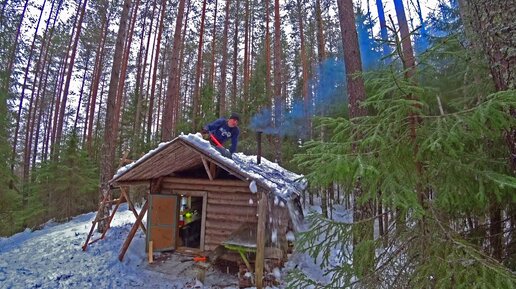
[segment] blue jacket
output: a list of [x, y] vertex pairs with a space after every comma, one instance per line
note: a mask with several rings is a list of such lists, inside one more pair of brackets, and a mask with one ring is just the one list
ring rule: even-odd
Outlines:
[[229, 127], [225, 118], [220, 118], [204, 126], [205, 130], [213, 134], [219, 142], [223, 143], [229, 138], [231, 138], [231, 142], [230, 153], [236, 152], [237, 147], [238, 143], [239, 129], [238, 127]]

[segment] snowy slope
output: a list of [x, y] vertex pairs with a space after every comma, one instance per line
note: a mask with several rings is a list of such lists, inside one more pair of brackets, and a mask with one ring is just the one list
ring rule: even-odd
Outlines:
[[[191, 284], [196, 284], [194, 279], [182, 276], [167, 276], [163, 274], [148, 270], [147, 259], [145, 252], [145, 236], [140, 230], [133, 240], [123, 262], [118, 262], [118, 253], [135, 219], [131, 211], [123, 207], [116, 215], [105, 239], [90, 245], [85, 253], [81, 249], [96, 213], [90, 213], [79, 216], [64, 224], [47, 224], [44, 229], [32, 232], [28, 230], [10, 237], [0, 239], [0, 288], [174, 288], [186, 288]], [[229, 277], [221, 273], [220, 279]], [[212, 278], [211, 282], [221, 281]], [[211, 288], [210, 285], [203, 288]]]
[[[126, 254], [123, 262], [118, 261], [119, 250], [124, 242], [135, 219], [134, 215], [124, 206], [117, 212], [105, 239], [90, 245], [85, 253], [81, 248], [89, 231], [95, 212], [90, 213], [79, 216], [66, 223], [61, 224], [49, 223], [41, 230], [32, 232], [28, 230], [7, 238], [0, 238], [0, 288], [94, 288], [98, 289], [111, 288], [168, 288], [237, 289], [236, 285], [227, 286], [230, 284], [237, 284], [236, 276], [226, 274], [213, 269], [207, 274], [204, 286], [195, 287], [195, 281], [192, 277], [184, 276], [170, 276], [150, 270], [145, 252], [145, 235], [139, 230], [132, 242]], [[325, 282], [320, 267], [304, 254], [293, 254], [283, 270], [274, 274], [283, 279], [288, 268], [301, 268], [313, 278]], [[285, 284], [280, 284], [278, 288], [284, 288]]]

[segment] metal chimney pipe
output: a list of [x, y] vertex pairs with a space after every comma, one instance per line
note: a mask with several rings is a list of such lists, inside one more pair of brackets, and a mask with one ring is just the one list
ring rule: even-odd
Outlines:
[[259, 165], [261, 163], [262, 145], [262, 131], [257, 131], [256, 135], [257, 141], [257, 164]]

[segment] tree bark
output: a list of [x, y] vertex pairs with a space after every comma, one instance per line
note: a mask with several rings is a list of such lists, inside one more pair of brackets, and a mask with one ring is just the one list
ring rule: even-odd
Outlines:
[[[364, 81], [361, 75], [362, 70], [362, 66], [357, 33], [355, 23], [355, 18], [352, 0], [338, 0], [338, 10], [343, 44], [349, 106], [349, 116], [351, 121], [358, 117], [366, 116], [366, 110], [360, 105], [366, 98]], [[359, 227], [355, 232], [353, 236], [353, 244], [355, 245], [373, 240], [373, 203], [372, 199], [364, 200], [364, 189], [361, 184], [360, 179], [358, 178], [353, 192], [355, 199], [353, 203], [353, 214], [354, 222]], [[362, 278], [370, 274], [374, 271], [374, 246], [369, 246], [362, 249], [367, 251], [359, 252], [355, 246], [353, 254], [353, 263], [355, 268], [355, 272], [358, 278]], [[360, 141], [358, 138], [354, 141]]]
[[[279, 130], [282, 124], [282, 120], [283, 108], [284, 105], [282, 95], [282, 59], [281, 52], [282, 54], [281, 43], [281, 37], [279, 0], [275, 0], [274, 11], [275, 9], [274, 16], [274, 109], [274, 120], [275, 128]], [[276, 135], [274, 140], [275, 148], [275, 155], [277, 162], [281, 163], [282, 156], [281, 149], [281, 132], [278, 131], [278, 135]]]
[[227, 109], [226, 106], [226, 87], [227, 65], [227, 61], [228, 55], [227, 51], [229, 23], [230, 11], [229, 6], [230, 8], [231, 0], [226, 0], [225, 15], [224, 27], [223, 31], [222, 42], [222, 46], [221, 51], [222, 55], [221, 68], [220, 67], [221, 73], [221, 77], [219, 91], [219, 97], [220, 95], [219, 104], [219, 116], [221, 117], [225, 114]]
[[109, 24], [106, 13], [102, 13], [102, 18], [100, 42], [97, 48], [96, 56], [96, 60], [92, 82], [90, 90], [91, 92], [91, 96], [89, 106], [87, 129], [86, 145], [89, 156], [93, 156], [93, 126], [96, 104], [98, 93], [99, 85], [103, 70], [103, 61], [105, 54], [105, 44], [107, 36]]
[[201, 111], [201, 101], [200, 90], [201, 74], [203, 66], [203, 46], [204, 30], [206, 10], [206, 0], [204, 0], [202, 10], [201, 17], [201, 21], [199, 35], [198, 51], [197, 56], [196, 72], [194, 88], [193, 93], [193, 112], [192, 125], [193, 131], [197, 131], [199, 119]]
[[216, 38], [217, 32], [216, 34], [217, 22], [218, 2], [219, 1], [215, 0], [214, 16], [213, 23], [212, 38], [212, 42], [211, 49], [212, 53], [211, 62], [210, 60], [211, 65], [209, 75], [209, 83], [212, 88], [214, 87], [215, 64], [216, 46]]
[[270, 26], [269, 28], [270, 20], [269, 22], [270, 14], [270, 0], [265, 0], [266, 9], [265, 18], [266, 25], [265, 38], [265, 60], [266, 64], [265, 87], [265, 96], [267, 100], [268, 107], [271, 107], [274, 101], [271, 91], [271, 55], [270, 48], [271, 50], [270, 31]]
[[[54, 146], [59, 147], [61, 146], [61, 139], [63, 130], [64, 122], [64, 118], [71, 79], [76, 56], [77, 52], [77, 48], [79, 41], [82, 29], [82, 25], [85, 13], [88, 0], [84, 0], [82, 4], [82, 8], [80, 9], [80, 13], [76, 28], [76, 33], [74, 39], [73, 45], [71, 49], [71, 53], [68, 71], [60, 105], [59, 119], [57, 124], [56, 137], [55, 141]], [[58, 149], [53, 152], [57, 155], [58, 153]]]
[[[29, 52], [27, 63], [24, 74], [24, 81], [22, 87], [18, 109], [16, 121], [15, 132], [13, 140], [13, 143], [11, 159], [11, 173], [14, 174], [14, 170], [16, 158], [17, 153], [16, 152], [19, 130], [20, 126], [21, 115], [23, 108], [23, 103], [25, 96], [25, 89], [27, 85], [27, 81], [29, 76], [29, 71], [35, 46], [35, 42], [37, 37], [38, 30], [43, 13], [46, 2], [46, 0], [43, 3], [39, 17], [36, 26]], [[27, 192], [23, 189], [23, 201], [24, 207], [27, 203]], [[28, 171], [23, 173], [24, 181], [26, 178], [24, 177], [28, 176]], [[12, 182], [9, 187], [13, 188], [14, 184]]]
[[250, 78], [249, 73], [249, 28], [250, 30], [249, 23], [250, 11], [249, 7], [250, 3], [249, 4], [250, 0], [245, 0], [245, 11], [244, 34], [244, 49], [243, 72], [243, 92], [242, 90], [243, 98], [243, 108], [242, 113], [245, 115], [247, 112], [247, 105], [249, 97], [249, 84]]
[[[111, 200], [111, 194], [108, 182], [114, 174], [115, 149], [117, 132], [113, 130], [114, 124], [118, 119], [115, 108], [116, 104], [117, 91], [120, 78], [120, 72], [124, 46], [126, 35], [127, 25], [131, 0], [124, 0], [115, 46], [112, 65], [106, 108], [105, 126], [101, 154], [101, 168], [99, 200], [107, 199]], [[109, 216], [110, 206], [103, 206], [98, 211], [99, 218], [103, 218]], [[98, 230], [103, 233], [107, 228], [106, 222], [99, 222]]]
[[180, 61], [179, 56], [181, 48], [181, 30], [184, 13], [185, 0], [179, 0], [178, 10], [174, 35], [174, 39], [170, 72], [167, 87], [165, 103], [165, 108], [163, 112], [162, 129], [162, 141], [170, 141], [174, 135], [175, 128], [172, 124], [177, 119], [178, 111], [177, 106], [174, 106], [174, 99], [180, 97], [179, 76], [178, 72], [180, 68], [179, 65]]
[[318, 55], [318, 62], [321, 63], [325, 60], [326, 56], [325, 41], [324, 32], [324, 28], [322, 16], [322, 12], [320, 4], [320, 0], [316, 0], [316, 19], [317, 33]]
[[[5, 84], [3, 84], [5, 92], [6, 91], [8, 91], [10, 87], [10, 80], [14, 63], [15, 63], [15, 60], [18, 42], [21, 31], [22, 25], [26, 11], [29, 1], [30, 0], [26, 0], [21, 14], [19, 23], [18, 23], [16, 35], [13, 43], [12, 46], [8, 62]], [[3, 5], [2, 9], [6, 9], [5, 8], [7, 4], [7, 0]]]
[[[160, 47], [164, 23], [164, 18], [166, 7], [167, 0], [162, 0], [161, 6], [161, 10], [158, 30], [156, 44], [152, 77], [151, 91], [149, 101], [149, 108], [147, 124], [147, 133], [146, 137], [147, 139], [147, 143], [149, 143], [152, 130], [153, 117], [155, 90], [157, 79], [157, 72], [158, 64], [160, 53]], [[163, 62], [165, 62], [164, 57]]]
[[376, 0], [376, 4], [378, 13], [378, 19], [380, 26], [380, 32], [382, 43], [382, 53], [384, 57], [385, 57], [391, 53], [391, 50], [388, 43], [388, 36], [386, 20], [382, 0]]
[[235, 21], [233, 51], [233, 66], [232, 87], [233, 87], [232, 92], [231, 109], [235, 111], [236, 105], [238, 92], [237, 89], [237, 83], [238, 61], [238, 33], [239, 29], [240, 13], [239, 14], [240, 8], [240, 0], [236, 0], [235, 17]]
[[[306, 53], [305, 41], [304, 34], [304, 10], [302, 5], [301, 0], [297, 0], [297, 7], [299, 26], [300, 48], [300, 52], [302, 75], [302, 95], [304, 106], [304, 116], [306, 120], [307, 131], [310, 132], [312, 127], [311, 118], [311, 98], [308, 92], [308, 81], [309, 83], [308, 74], [308, 63]], [[312, 135], [308, 132], [307, 135], [301, 137], [307, 139]]]

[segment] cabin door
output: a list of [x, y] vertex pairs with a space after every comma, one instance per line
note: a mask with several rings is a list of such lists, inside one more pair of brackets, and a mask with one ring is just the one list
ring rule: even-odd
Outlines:
[[149, 199], [150, 207], [147, 221], [148, 225], [147, 244], [151, 241], [153, 242], [153, 251], [166, 251], [176, 249], [178, 217], [179, 208], [178, 197], [177, 195], [170, 195], [150, 194]]

